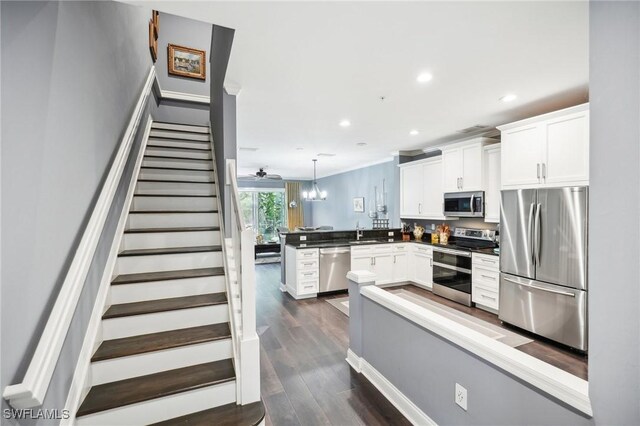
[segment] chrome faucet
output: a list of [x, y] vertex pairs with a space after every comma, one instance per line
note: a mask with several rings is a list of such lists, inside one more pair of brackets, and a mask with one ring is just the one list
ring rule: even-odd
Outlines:
[[356, 228], [356, 236], [358, 242], [362, 236], [363, 238], [363, 229], [361, 229], [359, 225], [359, 221], [357, 221]]

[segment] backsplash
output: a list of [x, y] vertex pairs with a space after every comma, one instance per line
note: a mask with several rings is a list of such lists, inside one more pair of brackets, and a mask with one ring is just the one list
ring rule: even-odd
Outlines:
[[430, 220], [408, 219], [401, 219], [401, 221], [410, 225], [412, 230], [414, 226], [414, 223], [423, 226], [427, 232], [431, 232], [431, 225], [433, 224], [436, 226], [446, 222], [452, 229], [459, 227], [478, 229], [498, 230], [498, 223], [490, 223], [484, 222], [484, 220], [480, 218], [462, 218], [464, 219], [450, 220]]

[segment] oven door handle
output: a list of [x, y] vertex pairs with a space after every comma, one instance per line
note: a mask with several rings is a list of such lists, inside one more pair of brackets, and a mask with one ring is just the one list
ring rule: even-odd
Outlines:
[[471, 257], [472, 256], [471, 252], [461, 251], [444, 248], [436, 246], [434, 246], [433, 250], [437, 252], [467, 257]]
[[473, 272], [469, 269], [467, 269], [449, 265], [434, 261], [433, 264], [434, 267], [437, 266], [442, 268], [464, 273], [470, 274]]

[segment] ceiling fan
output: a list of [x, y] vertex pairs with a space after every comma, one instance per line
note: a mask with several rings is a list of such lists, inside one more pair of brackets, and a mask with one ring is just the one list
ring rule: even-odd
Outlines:
[[264, 168], [259, 168], [259, 169], [255, 174], [251, 174], [241, 177], [241, 179], [246, 180], [260, 181], [261, 180], [282, 180], [282, 176], [275, 174], [270, 174], [265, 171]]

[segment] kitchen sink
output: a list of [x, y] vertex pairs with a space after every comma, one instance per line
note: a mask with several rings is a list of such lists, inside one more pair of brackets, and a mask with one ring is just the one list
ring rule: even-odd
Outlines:
[[373, 239], [368, 239], [364, 240], [360, 240], [350, 241], [350, 244], [370, 244], [379, 242], [379, 240]]

